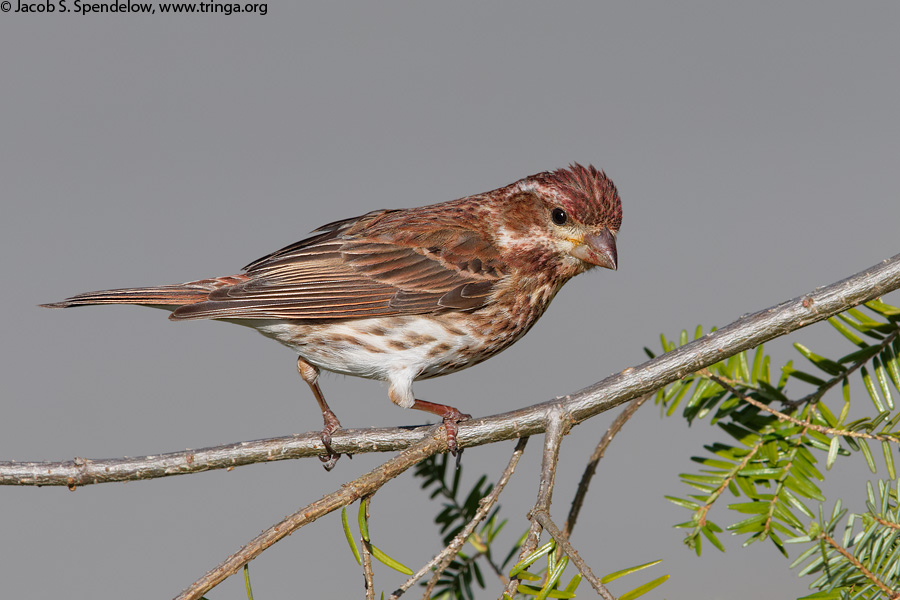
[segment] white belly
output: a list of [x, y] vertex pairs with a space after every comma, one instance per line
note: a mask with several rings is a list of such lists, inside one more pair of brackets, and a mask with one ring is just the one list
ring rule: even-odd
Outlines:
[[468, 331], [457, 322], [446, 323], [431, 316], [404, 316], [400, 317], [362, 319], [349, 322], [317, 325], [309, 325], [286, 322], [248, 323], [264, 334], [292, 348], [306, 360], [319, 368], [343, 374], [382, 380], [396, 380], [398, 376], [412, 380], [432, 377], [464, 368], [469, 364], [479, 336], [477, 332]]

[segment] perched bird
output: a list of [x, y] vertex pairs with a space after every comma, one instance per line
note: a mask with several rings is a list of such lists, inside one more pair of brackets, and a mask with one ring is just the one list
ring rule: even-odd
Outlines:
[[311, 236], [248, 264], [241, 274], [156, 287], [118, 289], [84, 293], [44, 307], [56, 308], [100, 304], [135, 304], [171, 309], [170, 320], [215, 319], [252, 327], [298, 352], [298, 371], [311, 389], [323, 413], [326, 456], [320, 457], [329, 470], [339, 457], [330, 446], [331, 436], [341, 425], [328, 406], [317, 382], [319, 369], [389, 382], [390, 401], [402, 407], [427, 411], [443, 418], [449, 450], [456, 454], [457, 422], [471, 417], [453, 407], [415, 399], [412, 382], [454, 372], [482, 362], [513, 344], [533, 326], [567, 280], [595, 266], [617, 269], [616, 237], [623, 217], [617, 189], [601, 170], [576, 164], [568, 168], [536, 174], [490, 192], [417, 208], [375, 211], [322, 226]]

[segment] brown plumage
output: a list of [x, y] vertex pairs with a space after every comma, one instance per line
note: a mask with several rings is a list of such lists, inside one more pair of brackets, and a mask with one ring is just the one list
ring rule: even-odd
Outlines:
[[616, 188], [603, 172], [576, 164], [569, 168], [540, 173], [488, 193], [419, 208], [374, 211], [359, 217], [333, 222], [314, 231], [314, 235], [248, 264], [242, 274], [164, 286], [89, 292], [46, 306], [54, 308], [98, 304], [139, 304], [172, 309], [171, 320], [218, 319], [253, 327], [299, 352], [298, 368], [319, 402], [326, 424], [323, 437], [328, 453], [326, 468], [338, 460], [327, 442], [340, 423], [326, 404], [316, 381], [319, 369], [389, 381], [391, 400], [399, 405], [438, 413], [445, 421], [450, 449], [456, 451], [456, 422], [467, 417], [455, 408], [414, 399], [412, 381], [453, 372], [484, 360], [509, 346], [530, 329], [568, 279], [595, 266], [617, 268], [616, 236], [623, 216]]

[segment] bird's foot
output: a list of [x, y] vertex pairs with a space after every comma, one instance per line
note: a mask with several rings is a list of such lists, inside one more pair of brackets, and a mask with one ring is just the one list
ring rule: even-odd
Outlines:
[[447, 443], [448, 449], [452, 455], [458, 459], [461, 456], [462, 450], [458, 448], [457, 438], [458, 434], [458, 422], [471, 419], [471, 415], [463, 413], [454, 408], [450, 407], [454, 413], [443, 415], [443, 421], [447, 438]]
[[327, 472], [333, 469], [341, 455], [335, 452], [331, 445], [332, 440], [331, 435], [335, 432], [341, 429], [341, 425], [336, 415], [330, 409], [323, 412], [324, 426], [321, 437], [324, 446], [327, 454], [318, 456], [323, 465]]
[[412, 409], [422, 410], [440, 416], [443, 421], [447, 437], [447, 441], [448, 449], [453, 456], [458, 456], [460, 452], [457, 442], [458, 428], [457, 423], [466, 420], [471, 419], [471, 415], [463, 413], [454, 407], [415, 399]]

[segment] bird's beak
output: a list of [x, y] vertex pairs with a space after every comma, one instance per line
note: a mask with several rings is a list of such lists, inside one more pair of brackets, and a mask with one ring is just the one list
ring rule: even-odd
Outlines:
[[585, 235], [581, 244], [578, 244], [571, 252], [572, 255], [588, 263], [613, 270], [617, 270], [617, 253], [615, 237], [607, 228], [605, 228], [595, 233], [590, 233]]

